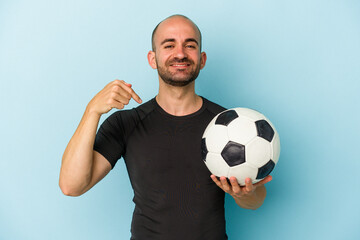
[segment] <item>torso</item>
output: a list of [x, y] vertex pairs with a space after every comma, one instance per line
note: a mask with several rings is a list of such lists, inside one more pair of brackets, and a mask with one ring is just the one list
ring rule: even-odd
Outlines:
[[224, 201], [224, 192], [214, 184], [210, 177], [210, 173], [201, 158], [201, 137], [207, 125], [216, 114], [225, 109], [204, 99], [203, 106], [193, 114], [177, 117], [166, 113], [153, 99], [128, 113], [136, 123], [130, 133], [125, 134], [125, 147], [123, 155], [134, 192], [134, 198], [135, 208], [132, 223], [132, 239], [187, 239], [212, 240], [227, 239], [225, 232]]

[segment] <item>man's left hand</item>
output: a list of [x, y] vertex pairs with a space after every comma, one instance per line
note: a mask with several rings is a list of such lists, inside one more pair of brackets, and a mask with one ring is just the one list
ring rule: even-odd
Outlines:
[[270, 175], [266, 177], [262, 180], [257, 183], [253, 184], [250, 178], [246, 178], [245, 181], [245, 186], [240, 186], [237, 181], [238, 180], [234, 177], [230, 177], [230, 185], [227, 178], [223, 176], [218, 179], [215, 175], [211, 175], [212, 180], [224, 191], [230, 194], [235, 200], [250, 196], [254, 194], [257, 188], [264, 185], [272, 180], [272, 178]]

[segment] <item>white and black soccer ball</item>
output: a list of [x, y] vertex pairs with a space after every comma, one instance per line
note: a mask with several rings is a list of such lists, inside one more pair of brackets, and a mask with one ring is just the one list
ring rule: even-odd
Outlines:
[[271, 173], [278, 161], [280, 153], [280, 141], [278, 133], [271, 122], [262, 114], [254, 110], [246, 108], [233, 108], [219, 113], [208, 125], [204, 132], [202, 139], [202, 158], [211, 173], [219, 177], [224, 176], [228, 178], [232, 176], [236, 177], [240, 185], [245, 185], [245, 179], [249, 177], [255, 183], [260, 181]]

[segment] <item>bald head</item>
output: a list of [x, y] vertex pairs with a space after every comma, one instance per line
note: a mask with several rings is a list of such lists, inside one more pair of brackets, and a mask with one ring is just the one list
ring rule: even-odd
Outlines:
[[165, 19], [158, 24], [154, 29], [152, 33], [152, 51], [156, 52], [156, 46], [155, 41], [157, 32], [159, 28], [160, 28], [167, 23], [168, 23], [177, 19], [185, 20], [187, 22], [192, 26], [197, 33], [198, 34], [200, 51], [201, 51], [201, 42], [202, 38], [200, 29], [198, 27], [192, 20], [187, 17], [186, 16], [177, 14], [178, 15], [173, 15]]

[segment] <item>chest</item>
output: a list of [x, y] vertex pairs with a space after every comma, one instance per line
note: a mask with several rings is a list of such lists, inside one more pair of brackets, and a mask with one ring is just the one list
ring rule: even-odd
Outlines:
[[195, 119], [184, 121], [175, 121], [171, 119], [152, 119], [151, 117], [139, 124], [128, 139], [126, 146], [126, 152], [124, 157], [130, 176], [141, 177], [150, 181], [155, 178], [164, 179], [172, 179], [175, 181], [180, 181], [180, 178], [197, 178], [203, 176], [209, 177], [209, 172], [206, 167], [201, 158], [201, 138], [208, 121], [207, 119]]

